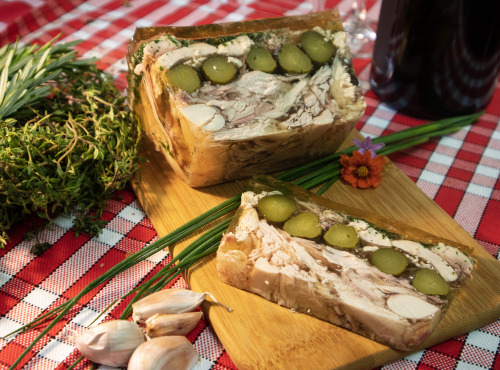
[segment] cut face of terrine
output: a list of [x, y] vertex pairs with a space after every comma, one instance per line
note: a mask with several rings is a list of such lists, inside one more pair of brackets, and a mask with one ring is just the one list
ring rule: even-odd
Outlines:
[[242, 196], [241, 205], [221, 242], [217, 255], [217, 267], [219, 278], [229, 285], [252, 292], [278, 304], [332, 323], [398, 350], [409, 351], [420, 345], [431, 333], [443, 315], [450, 300], [463, 281], [471, 276], [474, 263], [464, 252], [471, 252], [469, 248], [432, 235], [399, 222], [344, 206], [309, 193], [290, 184], [281, 183], [261, 175]]
[[351, 56], [337, 10], [302, 16], [277, 18], [190, 27], [161, 27], [138, 29], [129, 46], [129, 103], [139, 115], [146, 132], [151, 136], [158, 149], [162, 151], [173, 169], [190, 187], [200, 187], [289, 168], [335, 151], [361, 117], [366, 105], [352, 66]]

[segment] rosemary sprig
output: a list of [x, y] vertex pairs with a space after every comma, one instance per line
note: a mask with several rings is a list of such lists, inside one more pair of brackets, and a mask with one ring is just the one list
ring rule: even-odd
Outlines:
[[70, 71], [75, 68], [93, 63], [89, 60], [75, 60], [76, 52], [73, 48], [79, 41], [53, 45], [57, 37], [41, 47], [37, 49], [37, 45], [19, 47], [18, 43], [5, 45], [0, 50], [0, 68], [2, 72], [0, 76], [0, 120], [13, 116], [20, 109], [29, 105], [33, 106], [42, 101], [50, 92], [52, 88], [50, 82], [55, 80], [65, 71]]
[[[239, 206], [242, 195], [238, 195], [217, 206], [147, 246], [140, 251], [120, 262], [88, 285], [74, 298], [53, 309], [53, 315], [58, 314], [52, 321], [25, 350], [11, 367], [15, 368], [26, 354], [33, 348], [37, 341], [49, 332], [83, 296], [102, 284], [155, 253], [169, 246], [220, 218], [224, 220], [202, 235], [177, 255], [174, 259], [151, 278], [125, 295], [123, 299], [135, 293], [133, 301], [153, 292], [161, 289], [184, 270], [192, 266], [203, 257], [217, 250], [223, 232], [231, 220], [230, 214]], [[461, 128], [474, 122], [482, 113], [442, 120], [404, 130], [374, 139], [373, 142], [381, 142], [387, 145], [378, 153], [386, 155], [429, 141], [432, 137], [444, 135], [455, 132]], [[275, 176], [279, 179], [294, 182], [309, 190], [324, 183], [317, 193], [324, 193], [340, 176], [340, 167], [337, 162], [341, 154], [348, 154], [357, 148], [350, 147], [342, 151]], [[131, 313], [131, 301], [122, 313], [121, 318], [128, 318]], [[34, 320], [26, 326], [31, 328], [38, 320]]]

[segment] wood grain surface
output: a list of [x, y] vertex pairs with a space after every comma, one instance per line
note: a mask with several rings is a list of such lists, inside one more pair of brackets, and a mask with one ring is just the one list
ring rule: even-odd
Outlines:
[[[211, 292], [219, 301], [233, 308], [231, 312], [220, 305], [208, 302], [203, 305], [204, 312], [235, 365], [240, 369], [294, 369], [371, 368], [405, 356], [410, 353], [399, 352], [333, 325], [279, 306], [253, 294], [226, 285], [217, 279], [215, 254], [207, 257], [187, 272], [185, 277], [192, 290]], [[438, 343], [488, 324], [500, 317], [500, 264], [463, 229], [390, 161], [384, 168], [382, 184], [376, 189], [360, 190], [345, 185], [339, 181], [323, 195], [327, 198], [402, 221], [439, 236], [459, 242], [473, 248], [472, 256], [476, 262], [472, 280], [466, 282], [451, 304], [442, 321], [421, 348]], [[160, 237], [225, 200], [244, 191], [247, 181], [240, 181], [199, 189], [188, 188], [169, 168], [163, 155], [149, 139], [143, 140], [143, 155], [149, 161], [142, 164], [140, 174], [132, 183], [138, 198], [152, 222]], [[171, 248], [170, 252], [175, 256], [196, 236]], [[344, 144], [351, 144], [352, 135], [360, 135], [354, 130]]]

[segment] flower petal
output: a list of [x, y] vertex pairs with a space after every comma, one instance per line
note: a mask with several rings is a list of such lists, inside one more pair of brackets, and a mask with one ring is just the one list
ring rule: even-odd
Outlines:
[[363, 142], [355, 138], [352, 139], [352, 140], [355, 146], [356, 146], [361, 149], [362, 148], [364, 147]]
[[[373, 152], [369, 151], [363, 152], [360, 150], [356, 151], [353, 151], [352, 156], [342, 155], [340, 161], [343, 167], [341, 170], [341, 174], [343, 181], [356, 188], [374, 188], [380, 185], [382, 178], [381, 172], [386, 161], [385, 157], [379, 156], [372, 157]], [[360, 167], [365, 167], [364, 171], [359, 171]], [[366, 175], [366, 169], [368, 169], [368, 175]]]

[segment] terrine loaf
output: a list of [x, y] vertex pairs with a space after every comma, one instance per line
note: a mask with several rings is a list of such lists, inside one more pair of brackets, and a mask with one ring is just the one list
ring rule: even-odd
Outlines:
[[464, 281], [471, 276], [474, 265], [466, 253], [471, 253], [470, 248], [432, 235], [399, 222], [352, 208], [314, 195], [293, 185], [279, 182], [261, 175], [257, 181], [252, 180], [251, 189], [242, 195], [241, 205], [223, 238], [217, 253], [217, 267], [219, 278], [231, 286], [252, 292], [278, 304], [332, 323], [398, 350], [409, 351], [420, 345], [428, 337], [442, 317], [451, 299]]
[[200, 187], [289, 168], [335, 151], [362, 116], [366, 106], [352, 63], [352, 59], [337, 9], [306, 15], [187, 27], [168, 27], [138, 28], [130, 43], [128, 56], [129, 104], [140, 116], [143, 127], [174, 170], [190, 187]]

